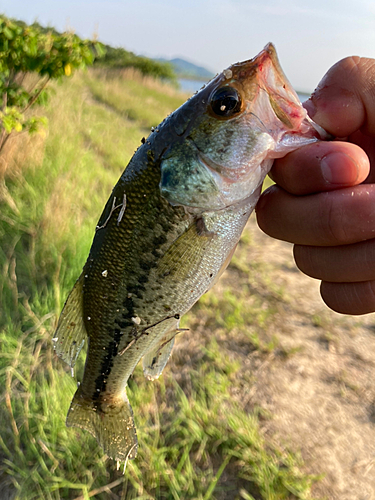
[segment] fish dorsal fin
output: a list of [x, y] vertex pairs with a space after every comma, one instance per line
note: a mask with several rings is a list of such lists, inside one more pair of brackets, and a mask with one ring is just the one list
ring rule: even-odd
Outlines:
[[87, 334], [83, 319], [83, 289], [84, 275], [82, 273], [75, 284], [66, 301], [60, 316], [57, 328], [54, 337], [54, 348], [58, 356], [72, 367], [74, 366], [81, 350], [87, 337]]
[[171, 340], [158, 343], [156, 347], [155, 345], [151, 350], [147, 352], [143, 358], [143, 370], [145, 377], [150, 380], [154, 380], [158, 378], [161, 374], [170, 356], [174, 343], [174, 336]]

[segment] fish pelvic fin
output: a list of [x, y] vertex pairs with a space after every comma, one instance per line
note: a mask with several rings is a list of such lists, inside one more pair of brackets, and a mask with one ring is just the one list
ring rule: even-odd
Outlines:
[[133, 418], [133, 412], [127, 397], [125, 391], [119, 396], [110, 398], [108, 397], [106, 401], [102, 398], [95, 402], [84, 396], [80, 386], [76, 392], [72, 401], [66, 420], [66, 425], [83, 429], [87, 431], [93, 435], [109, 457], [120, 462], [135, 458], [137, 454], [138, 440], [137, 442], [136, 430]]
[[72, 367], [74, 367], [75, 363], [87, 337], [87, 334], [83, 318], [83, 290], [84, 274], [82, 273], [75, 284], [66, 301], [60, 316], [57, 328], [53, 340], [56, 354]]
[[172, 339], [165, 342], [160, 343], [155, 347], [148, 351], [143, 358], [143, 371], [146, 378], [150, 380], [155, 380], [161, 375], [164, 368], [170, 356], [174, 343], [174, 336]]

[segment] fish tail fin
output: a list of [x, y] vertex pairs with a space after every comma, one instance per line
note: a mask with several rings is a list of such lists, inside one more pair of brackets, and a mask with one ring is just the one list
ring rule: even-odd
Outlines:
[[107, 398], [106, 401], [102, 398], [95, 402], [84, 396], [80, 386], [76, 392], [73, 399], [67, 416], [66, 425], [81, 428], [87, 431], [93, 435], [101, 446], [106, 454], [113, 459], [119, 461], [125, 461], [136, 457], [138, 444], [133, 417], [133, 412], [125, 392], [118, 397]]

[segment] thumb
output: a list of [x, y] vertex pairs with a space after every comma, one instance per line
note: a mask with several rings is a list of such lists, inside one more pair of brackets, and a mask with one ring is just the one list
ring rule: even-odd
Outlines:
[[375, 60], [354, 56], [345, 58], [337, 63], [327, 72], [310, 98], [304, 105], [312, 119], [333, 135], [337, 137], [346, 137], [360, 129], [365, 134], [375, 135]]

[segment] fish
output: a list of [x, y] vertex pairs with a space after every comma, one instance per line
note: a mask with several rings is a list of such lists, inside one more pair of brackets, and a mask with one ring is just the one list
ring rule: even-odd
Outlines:
[[111, 193], [96, 227], [91, 248], [82, 272], [69, 295], [61, 313], [54, 337], [54, 347], [58, 356], [73, 368], [84, 343], [89, 343], [83, 378], [73, 398], [66, 419], [66, 425], [83, 429], [92, 434], [109, 457], [120, 462], [135, 458], [138, 444], [132, 409], [126, 391], [128, 379], [142, 358], [144, 375], [152, 381], [159, 377], [170, 356], [181, 318], [205, 292], [214, 285], [229, 263], [245, 226], [260, 196], [263, 181], [275, 160], [302, 146], [326, 138], [328, 134], [309, 118], [280, 66], [274, 46], [269, 43], [255, 58], [229, 66], [155, 128], [136, 151]]

